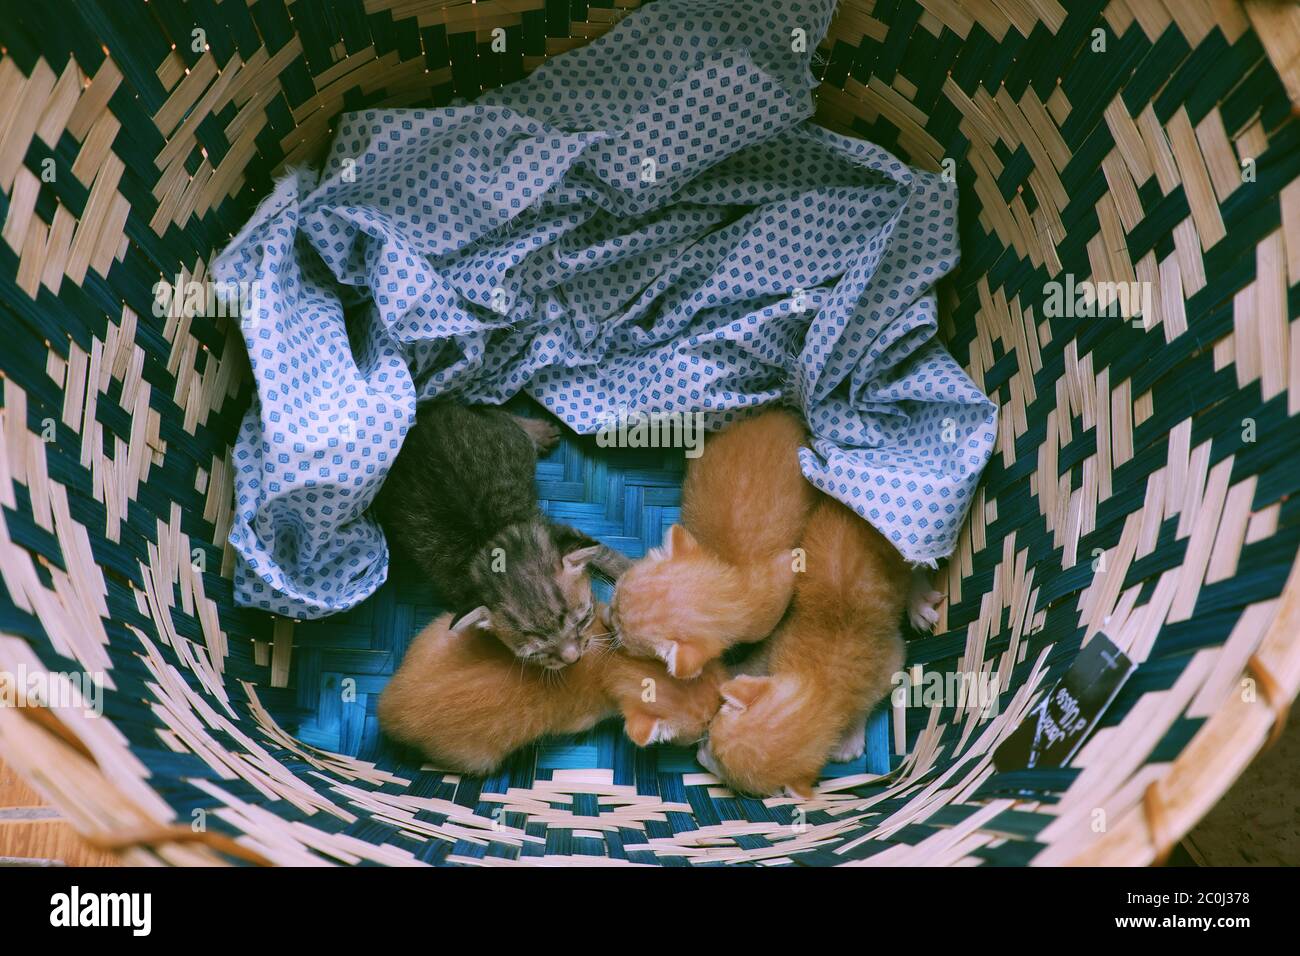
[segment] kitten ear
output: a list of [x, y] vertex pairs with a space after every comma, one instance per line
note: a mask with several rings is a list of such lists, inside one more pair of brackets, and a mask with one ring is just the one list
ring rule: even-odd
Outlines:
[[598, 602], [597, 604], [596, 619], [603, 627], [612, 632], [615, 628], [611, 606], [607, 604]]
[[667, 738], [661, 735], [664, 733], [660, 720], [646, 711], [632, 710], [625, 715], [625, 730], [628, 737], [639, 747], [645, 747]]
[[682, 556], [699, 551], [700, 547], [696, 540], [685, 527], [679, 524], [674, 524], [669, 529], [665, 537], [663, 548], [665, 554], [669, 557]]
[[754, 705], [768, 690], [771, 686], [772, 678], [764, 676], [757, 676], [745, 675], [733, 679], [723, 684], [719, 691], [723, 699], [724, 703], [743, 711]]
[[690, 680], [699, 677], [704, 667], [711, 660], [704, 651], [693, 644], [685, 641], [672, 641], [666, 653], [661, 656], [670, 675], [680, 680]]
[[558, 522], [548, 521], [550, 536], [560, 554], [566, 554], [576, 549], [599, 545], [595, 539], [570, 525]]
[[585, 572], [587, 565], [601, 552], [601, 546], [598, 544], [589, 546], [564, 554], [562, 560], [564, 573], [575, 574]]
[[585, 570], [589, 563], [595, 571], [615, 582], [632, 564], [631, 560], [619, 552], [602, 544], [595, 539], [571, 526], [556, 522], [549, 522], [551, 538], [558, 552], [566, 558], [564, 570], [578, 570]]
[[451, 628], [453, 632], [464, 634], [473, 631], [491, 630], [492, 625], [490, 611], [486, 606], [479, 606], [453, 621]]

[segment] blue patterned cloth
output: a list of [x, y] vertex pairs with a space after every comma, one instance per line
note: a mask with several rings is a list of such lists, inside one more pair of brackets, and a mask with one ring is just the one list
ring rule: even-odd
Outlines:
[[813, 126], [811, 52], [828, 27], [834, 0], [657, 0], [583, 48], [550, 61], [526, 79], [466, 104], [439, 109], [368, 110], [344, 115], [323, 171], [291, 170], [212, 267], [215, 280], [255, 282], [256, 298], [242, 324], [257, 388], [234, 449], [236, 513], [230, 537], [239, 557], [234, 590], [238, 603], [304, 619], [344, 610], [369, 596], [385, 579], [388, 555], [381, 530], [366, 514], [421, 400], [449, 393], [471, 402], [500, 403], [524, 390], [580, 434], [595, 432], [615, 413], [703, 411], [711, 428], [740, 410], [787, 399], [802, 408], [816, 440], [801, 462], [810, 481], [865, 516], [913, 562], [932, 563], [950, 553], [995, 438], [996, 409], [935, 340], [935, 283], [957, 264], [956, 186], [900, 163], [887, 150]]

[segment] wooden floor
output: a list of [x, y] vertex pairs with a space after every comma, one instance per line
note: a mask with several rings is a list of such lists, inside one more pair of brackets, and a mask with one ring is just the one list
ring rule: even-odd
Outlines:
[[[1258, 758], [1221, 802], [1184, 841], [1183, 847], [1194, 862], [1204, 866], [1243, 865], [1300, 865], [1300, 703], [1296, 704], [1284, 735], [1275, 747]], [[64, 864], [74, 866], [116, 865], [116, 857], [84, 844], [54, 810], [44, 805], [38, 795], [18, 779], [15, 774], [0, 761], [0, 866]]]
[[1207, 815], [1184, 842], [1189, 853], [1199, 864], [1216, 866], [1239, 865], [1300, 866], [1300, 701], [1292, 709], [1286, 730], [1275, 746], [1257, 758], [1218, 805]]
[[78, 866], [97, 866], [116, 865], [116, 856], [86, 845], [76, 834], [69, 825], [61, 820], [57, 811], [45, 805], [37, 794], [23, 783], [4, 763], [0, 761], [0, 866], [64, 864]]

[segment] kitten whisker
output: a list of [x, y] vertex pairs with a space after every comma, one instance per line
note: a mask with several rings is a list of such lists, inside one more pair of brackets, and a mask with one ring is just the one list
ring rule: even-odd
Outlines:
[[545, 668], [543, 671], [543, 683], [549, 690], [562, 690], [566, 685], [565, 668]]
[[[516, 653], [540, 635], [559, 636], [554, 622], [594, 612], [587, 572], [588, 564], [620, 571], [619, 557], [569, 525], [557, 523], [539, 510], [534, 480], [538, 448], [549, 448], [559, 437], [559, 427], [549, 420], [521, 419], [495, 406], [467, 406], [445, 398], [422, 404], [373, 506], [391, 546], [418, 567], [450, 604], [488, 608], [492, 623], [515, 633], [495, 633]], [[467, 502], [464, 508], [448, 509], [442, 505], [451, 498]], [[541, 658], [524, 654], [532, 666], [540, 666]]]
[[[715, 665], [711, 676], [688, 683], [671, 678], [660, 661], [634, 658], [618, 650], [602, 649], [614, 636], [608, 632], [588, 636], [583, 652], [596, 648], [584, 662], [560, 667], [555, 643], [523, 642], [509, 647], [510, 653], [484, 653], [485, 645], [498, 641], [497, 635], [457, 632], [448, 613], [421, 632], [381, 696], [379, 704], [380, 726], [393, 738], [418, 748], [437, 763], [464, 773], [481, 774], [502, 764], [511, 752], [543, 735], [578, 726], [592, 726], [617, 712], [639, 718], [654, 717], [648, 729], [649, 740], [659, 742], [699, 733], [716, 710], [722, 664]], [[648, 678], [665, 696], [647, 712], [644, 694]]]
[[528, 665], [525, 659], [519, 656], [515, 656], [510, 666], [510, 673], [513, 675], [515, 671], [515, 665], [518, 664], [518, 670], [517, 683], [522, 686], [526, 680], [526, 670]]

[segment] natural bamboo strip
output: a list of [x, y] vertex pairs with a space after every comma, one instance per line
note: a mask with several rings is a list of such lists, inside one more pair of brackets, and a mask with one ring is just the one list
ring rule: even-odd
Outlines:
[[1184, 270], [1182, 256], [1176, 254], [1168, 257], [1160, 263], [1157, 286], [1160, 290], [1159, 299], [1161, 306], [1160, 322], [1167, 344], [1187, 331], [1187, 321], [1185, 311], [1184, 293], [1190, 293], [1186, 283], [1187, 274]]
[[67, 122], [67, 130], [79, 141], [84, 141], [91, 127], [105, 111], [109, 100], [116, 91], [122, 80], [122, 74], [109, 56], [101, 64], [88, 87], [85, 87]]
[[1211, 550], [1222, 513], [1232, 466], [1232, 457], [1223, 460], [1212, 469], [1192, 527], [1178, 592], [1175, 596], [1168, 620], [1172, 623], [1190, 618], [1210, 560]]
[[1241, 170], [1223, 124], [1222, 118], [1218, 110], [1212, 110], [1195, 126], [1195, 133], [1200, 152], [1205, 161], [1208, 173], [1218, 202], [1222, 204], [1242, 183]]
[[1284, 235], [1286, 248], [1288, 285], [1300, 284], [1300, 178], [1283, 188], [1280, 195], [1280, 202], [1282, 218], [1282, 231]]
[[112, 145], [120, 130], [120, 121], [106, 108], [95, 120], [89, 129], [72, 168], [73, 174], [86, 186], [91, 186], [106, 163], [117, 158], [111, 153]]
[[1257, 481], [1256, 476], [1251, 476], [1229, 488], [1219, 528], [1211, 552], [1211, 557], [1206, 573], [1205, 583], [1209, 584], [1235, 577], [1241, 550], [1244, 545]]
[[33, 217], [28, 226], [26, 238], [22, 245], [18, 270], [15, 279], [15, 284], [29, 296], [35, 298], [40, 286], [43, 263], [42, 258], [46, 243], [48, 228], [38, 217]]
[[0, 190], [9, 191], [22, 165], [23, 159], [40, 123], [43, 107], [53, 90], [57, 77], [42, 58], [36, 63], [13, 104], [3, 126], [0, 130]]
[[272, 668], [271, 687], [284, 687], [288, 685], [290, 661], [292, 649], [293, 621], [283, 618], [276, 618], [274, 626], [274, 636], [272, 654]]
[[1287, 384], [1287, 364], [1289, 356], [1289, 331], [1284, 251], [1281, 231], [1275, 231], [1256, 246], [1256, 281], [1255, 285], [1256, 325], [1260, 363], [1261, 397], [1266, 401], [1283, 391]]
[[[1087, 747], [1106, 756], [1105, 761], [1088, 754], [1081, 754], [1084, 766], [1079, 778], [1057, 805], [1044, 809], [1058, 817], [1041, 831], [1040, 836], [1051, 847], [1041, 855], [1044, 863], [1054, 859], [1058, 862], [1066, 855], [1099, 838], [1092, 825], [1096, 808], [1104, 809], [1107, 819], [1121, 815], [1145, 787], [1145, 781], [1140, 776], [1146, 756], [1178, 717], [1210, 671], [1215, 652], [1199, 652], [1169, 690], [1144, 695], [1112, 733], [1104, 738], [1094, 738]], [[1146, 771], [1157, 777], [1162, 771], [1157, 767], [1147, 767]]]
[[1180, 108], [1167, 123], [1169, 141], [1196, 227], [1201, 249], [1208, 250], [1224, 237], [1226, 233], [1206, 167], [1196, 137], [1184, 108]]
[[44, 106], [39, 123], [34, 134], [52, 148], [56, 146], [59, 138], [66, 127], [80, 95], [82, 87], [82, 74], [75, 60], [70, 57]]
[[1198, 516], [1207, 478], [1211, 448], [1207, 440], [1190, 449], [1186, 459], [1187, 463], [1181, 496], [1182, 500], [1178, 504], [1178, 512], [1179, 520], [1175, 536], [1176, 540], [1180, 540], [1188, 536]]
[[1098, 490], [1097, 502], [1104, 502], [1112, 495], [1112, 481], [1110, 395], [1109, 376], [1110, 370], [1107, 366], [1095, 375], [1095, 394], [1094, 407], [1097, 454], [1096, 452]]
[[1255, 652], [1278, 611], [1279, 600], [1273, 600], [1245, 607], [1223, 646], [1215, 673], [1205, 684], [1187, 709], [1187, 716], [1191, 718], [1211, 718], [1225, 699], [1234, 693], [1241, 694], [1244, 690], [1240, 676], [1246, 669], [1250, 658]]
[[1293, 103], [1300, 104], [1300, 10], [1286, 4], [1272, 2], [1268, 0], [1242, 0], [1242, 5], [1280, 79], [1285, 85], [1288, 95]]
[[[890, 29], [870, 14], [874, 4], [861, 0], [845, 0], [836, 11], [831, 31], [855, 46], [862, 41], [863, 36], [867, 36], [879, 43], [883, 43]], [[595, 13], [598, 8], [592, 7], [588, 12]]]
[[1140, 223], [1144, 214], [1133, 178], [1130, 173], [1130, 167], [1123, 160], [1120, 148], [1116, 148], [1109, 153], [1102, 163], [1102, 168], [1110, 190], [1110, 196], [1125, 233], [1131, 233]]
[[1085, 626], [1084, 644], [1103, 629], [1109, 616], [1115, 611], [1122, 587], [1137, 548], [1141, 518], [1137, 513], [1130, 513], [1127, 517], [1118, 543], [1105, 554], [1105, 564], [1099, 568], [1086, 592], [1081, 611], [1081, 624]]
[[165, 138], [171, 136], [184, 118], [218, 74], [217, 64], [211, 52], [205, 51], [194, 65], [186, 70], [183, 78], [154, 117], [154, 122], [160, 132]]
[[160, 170], [168, 167], [177, 156], [188, 154], [196, 144], [194, 137], [197, 127], [210, 115], [217, 104], [226, 96], [231, 85], [240, 72], [242, 62], [236, 52], [215, 79], [185, 116], [179, 127], [168, 138], [166, 144], [154, 159], [155, 166]]
[[[1241, 695], [1231, 695], [1178, 757], [1158, 788], [1169, 833], [1184, 833], [1214, 804], [1225, 782], [1235, 779], [1263, 744], [1289, 700], [1263, 697], [1247, 700]], [[1272, 674], [1279, 694], [1290, 696], [1300, 684], [1300, 655], [1292, 638], [1300, 627], [1300, 564], [1293, 568], [1274, 620], [1252, 660]], [[1077, 865], [1146, 865], [1156, 854], [1142, 816], [1129, 812], [1116, 824], [1090, 842], [1073, 847], [1061, 861]], [[1046, 853], [1040, 863], [1052, 862]]]
[[28, 241], [29, 226], [32, 221], [36, 200], [40, 190], [40, 184], [36, 177], [25, 168], [20, 168], [17, 173], [3, 230], [0, 234], [13, 251], [21, 255]]
[[[1278, 533], [1280, 507], [1275, 503], [1254, 514], [1250, 513], [1254, 475], [1228, 489], [1224, 463], [1210, 469], [1211, 447], [1207, 442], [1190, 450], [1190, 425], [1197, 408], [1179, 407], [1176, 414], [1188, 428], [1181, 445], [1171, 435], [1169, 464], [1147, 478], [1148, 507], [1139, 521], [1137, 551], [1148, 543], [1154, 548], [1164, 506], [1179, 517], [1179, 532], [1188, 538], [1188, 556], [1183, 565], [1162, 573], [1148, 603], [1138, 608], [1139, 586], [1124, 590], [1115, 603], [1112, 622], [1138, 660], [1148, 652], [1166, 618], [1194, 600], [1203, 576], [1196, 571], [1202, 560], [1205, 581], [1215, 574], [1232, 574], [1225, 562], [1240, 555], [1242, 537], [1257, 542]], [[1075, 521], [1074, 529], [1059, 530], [1076, 550], [1079, 537], [1097, 524], [1096, 505], [1107, 498], [1108, 454], [1116, 467], [1133, 459], [1133, 430], [1150, 421], [1155, 411], [1151, 386], [1130, 403], [1128, 379], [1111, 389], [1109, 370], [1091, 351], [1081, 356], [1074, 343], [1068, 343], [1063, 378], [1056, 381], [1056, 407], [1047, 416], [1048, 446], [1029, 450], [1039, 456], [1030, 483], [1051, 528], [1065, 529], [1068, 513]], [[145, 351], [124, 328], [110, 323], [102, 341], [93, 342], [89, 356], [68, 342], [55, 343], [69, 355], [66, 362], [53, 353], [45, 360], [48, 374], [67, 389], [62, 402], [62, 417], [83, 436], [79, 448], [88, 455], [95, 493], [108, 511], [110, 524], [115, 525], [131, 495], [131, 481], [147, 476], [150, 464], [164, 464], [166, 449], [160, 437], [162, 417], [149, 403], [150, 386], [143, 379]], [[1141, 211], [1132, 204], [1131, 184], [1151, 178], [1141, 176], [1142, 163], [1108, 157], [1103, 166], [1110, 192], [1097, 209], [1100, 242], [1082, 237], [1096, 280], [1121, 279], [1134, 272], [1140, 281], [1156, 281], [1155, 315], [1145, 317], [1148, 330], [1159, 320], [1167, 341], [1174, 341], [1189, 328], [1184, 300], [1209, 284], [1202, 252], [1206, 238], [1188, 182], [1196, 177], [1183, 169], [1187, 144], [1185, 130], [1181, 147], [1177, 143], [1159, 187], [1166, 193], [1181, 181], [1186, 186], [1193, 214], [1175, 229], [1174, 255], [1157, 264], [1154, 249], [1132, 264], [1125, 243]], [[1288, 206], [1285, 190], [1282, 199], [1282, 230], [1256, 249], [1257, 288], [1247, 293], [1227, 289], [1225, 295], [1235, 295], [1233, 336], [1197, 346], [1214, 349], [1217, 368], [1228, 360], [1255, 366], [1250, 381], [1262, 374], [1261, 361], [1271, 359], [1279, 364], [1271, 372], [1274, 382], [1293, 385], [1287, 406], [1294, 412], [1300, 358], [1286, 312], [1286, 290], [1294, 281], [1296, 258], [1294, 203]], [[980, 328], [969, 350], [972, 373], [981, 381], [995, 369], [995, 345], [1016, 355], [1006, 389], [998, 389], [1004, 406], [1003, 460], [1010, 465], [1016, 448], [1007, 438], [1024, 435], [1033, 411], [1031, 395], [1039, 390], [1025, 370], [1034, 363], [1021, 352], [1049, 343], [1052, 328], [1045, 321], [1022, 338], [1020, 321], [1034, 323], [1031, 311], [1006, 302], [1004, 288], [981, 288]], [[1008, 622], [1015, 631], [1017, 618], [1027, 627], [1041, 627], [1046, 609], [1037, 609], [1032, 570], [1023, 568], [1024, 549], [1017, 551], [1011, 538], [992, 535], [999, 508], [998, 496], [981, 492], [976, 508], [978, 537], [966, 532], [947, 576], [957, 596], [963, 576], [988, 568], [985, 546], [1002, 539], [1002, 555], [994, 573], [994, 595], [982, 603], [979, 616], [967, 633], [968, 641], [986, 642], [999, 632], [1002, 608], [1014, 609]], [[72, 574], [53, 577], [51, 586], [42, 583], [28, 554], [3, 536], [0, 567], [8, 587], [70, 648], [94, 611], [79, 592], [94, 593], [104, 585], [82, 528], [76, 525], [77, 539], [59, 543]], [[26, 228], [15, 230], [20, 247], [19, 271], [30, 292], [33, 275], [57, 289], [65, 272], [64, 263], [76, 240], [88, 245], [87, 267], [103, 274], [108, 264], [122, 254], [126, 244], [119, 222], [124, 197], [114, 191], [76, 230], [66, 209], [58, 204], [48, 232], [40, 218], [29, 211]], [[986, 206], [996, 197], [1000, 200], [984, 210], [984, 224], [1029, 261], [1046, 265], [1054, 276], [1061, 270], [1055, 244], [1066, 239], [1044, 170], [1030, 173], [1030, 189], [1049, 200], [1032, 214], [1021, 195], [1005, 201], [995, 180], [1003, 173], [1002, 161], [993, 150], [994, 139], [971, 135], [976, 189]], [[199, 590], [203, 581], [186, 565], [188, 545], [174, 512], [160, 528], [144, 579], [149, 594], [138, 595], [165, 637], [173, 642], [182, 665], [206, 669], [217, 657], [206, 620], [202, 622], [207, 648], [178, 637], [167, 619], [176, 598], [170, 587], [180, 584], [180, 606], [202, 612]], [[189, 329], [188, 316], [177, 316], [167, 321], [167, 337], [173, 343], [167, 360], [176, 363], [177, 381], [174, 397], [184, 414], [167, 412], [168, 427], [180, 424], [194, 433], [223, 396], [234, 395], [238, 378], [236, 364], [207, 354], [201, 373], [193, 368], [201, 346]], [[310, 832], [291, 835], [298, 823], [287, 829], [265, 808], [238, 806], [228, 818], [256, 835], [250, 839], [274, 852], [279, 860], [317, 860], [410, 862], [405, 850], [369, 847], [359, 841]], [[964, 115], [962, 127], [968, 134], [986, 124], [1009, 149], [1035, 138], [1048, 150], [1051, 164], [1059, 169], [1061, 156], [1050, 153], [1049, 135], [1057, 134], [1051, 123], [1063, 123], [1071, 110], [1059, 86], [1047, 100], [1048, 125], [1032, 118], [1027, 131], [1021, 127], [1038, 101], [1032, 87], [1025, 94], [1036, 98], [1009, 106], [1004, 92], [977, 95], [975, 116]], [[190, 222], [243, 183], [243, 166], [254, 157], [247, 145], [241, 144], [224, 172], [203, 166], [195, 184], [188, 173], [171, 173], [177, 186], [173, 195], [170, 184], [160, 193], [170, 199], [164, 221]], [[1181, 830], [1176, 814], [1170, 814], [1165, 785], [1156, 782], [1161, 769], [1148, 765], [1121, 782], [1106, 799], [1120, 814], [1139, 813], [1146, 802], [1145, 826], [1157, 826], [1154, 852], [1164, 848]], [[947, 19], [972, 29], [977, 18], [986, 34], [990, 24], [1007, 36], [1013, 23], [1018, 31], [1042, 18], [1051, 22], [1055, 5], [1000, 1], [973, 6], [974, 13], [945, 11], [942, 18], [933, 11], [940, 4], [928, 4], [919, 29], [928, 30]], [[25, 428], [15, 437], [19, 466], [30, 486], [33, 520], [67, 528], [56, 514], [59, 491], [48, 479], [43, 450]], [[1229, 192], [1227, 141], [1218, 112], [1211, 110], [1195, 129], [1191, 147], [1196, 163], [1202, 163], [1210, 191], [1204, 197], [1215, 203]], [[834, 831], [820, 829], [816, 837], [780, 838], [785, 845], [741, 852], [729, 835], [720, 833], [717, 845], [701, 846], [697, 860], [773, 862], [789, 859], [819, 844], [834, 845]], [[1057, 475], [1056, 449], [1072, 440], [1071, 413], [1081, 416], [1083, 427], [1097, 429], [1097, 453], [1082, 462], [1082, 485], [1072, 489], [1070, 473]], [[212, 459], [211, 473], [194, 475], [199, 494], [206, 494], [204, 510], [227, 527], [230, 517], [228, 497], [229, 475], [224, 456], [203, 448], [202, 463]], [[113, 435], [110, 452], [105, 455], [96, 405], [114, 377], [124, 382], [120, 409], [131, 411], [141, 424], [133, 421], [129, 440]], [[251, 55], [248, 68], [237, 70], [222, 98], [233, 100], [235, 87], [250, 91], [246, 102], [258, 103], [237, 129], [240, 135], [264, 128], [265, 110], [279, 90], [262, 100], [262, 86], [246, 86], [247, 78], [270, 59], [262, 52]], [[117, 139], [106, 96], [98, 109], [78, 118], [84, 125], [82, 139], [96, 118], [100, 124], [81, 152], [79, 169], [92, 180], [98, 171], [93, 161]], [[1222, 4], [1197, 1], [1195, 9], [1179, 12], [1175, 22], [1193, 37], [1204, 36], [1221, 13], [1223, 34], [1235, 40], [1244, 24]], [[995, 847], [999, 841], [986, 833], [950, 834], [929, 840], [931, 859], [955, 863], [971, 862], [967, 855], [983, 847]], [[985, 763], [961, 768], [924, 802], [924, 808], [974, 799], [975, 789], [990, 771]], [[1170, 22], [1161, 5], [1120, 0], [1106, 12], [1113, 25], [1137, 21], [1154, 40]], [[432, 0], [400, 6], [401, 10], [443, 22], [463, 22], [470, 30], [501, 14], [496, 6], [453, 10], [450, 17]], [[547, 801], [533, 813], [541, 823], [594, 836], [615, 823], [611, 818], [598, 823], [549, 806]], [[936, 726], [917, 740], [930, 756], [908, 758], [913, 780], [918, 767], [947, 766], [954, 749], [941, 739]], [[253, 761], [273, 784], [264, 783], [270, 794], [286, 786], [301, 799], [306, 798], [278, 775], [284, 770], [269, 754], [255, 756], [239, 755], [234, 767]], [[910, 109], [917, 86], [901, 73], [885, 89], [895, 98], [891, 108], [903, 116]], [[1266, 663], [1251, 663], [1278, 709], [1290, 698], [1284, 683]], [[1137, 132], [1147, 166], [1160, 173], [1159, 150], [1169, 151], [1157, 122], [1147, 156], [1149, 130]], [[601, 788], [607, 774], [576, 774], [558, 786], [582, 793]], [[1254, 120], [1238, 136], [1238, 149], [1249, 143], [1256, 155], [1267, 142], [1261, 122]], [[1115, 734], [1097, 735], [1087, 754], [1090, 767], [1114, 744]], [[1237, 323], [1237, 315], [1266, 304], [1273, 323]], [[71, 111], [88, 102], [101, 78], [110, 79], [115, 69], [109, 59]], [[970, 741], [976, 723], [967, 713], [954, 751], [961, 753]], [[844, 113], [873, 121], [887, 112], [860, 103]], [[0, 456], [0, 496], [4, 495], [14, 455]], [[834, 791], [851, 785], [843, 782], [823, 788], [818, 800], [832, 804], [843, 797]], [[172, 78], [166, 88], [181, 82], [171, 54], [157, 75]], [[200, 690], [194, 699], [175, 703], [187, 712], [201, 710], [208, 694]], [[1210, 650], [1216, 679], [1222, 681], [1225, 651]], [[635, 827], [637, 814], [654, 812], [650, 804], [639, 804], [622, 822]], [[318, 753], [311, 758], [334, 774], [338, 759]], [[1025, 655], [1023, 643], [1000, 654], [1003, 663]], [[1107, 603], [1090, 590], [1088, 610], [1094, 615]], [[905, 149], [921, 148], [918, 136], [899, 136]], [[43, 128], [46, 106], [59, 95], [62, 78], [41, 106]], [[1241, 639], [1232, 638], [1234, 658], [1238, 662], [1246, 646]], [[873, 825], [869, 818], [846, 817], [844, 823], [865, 827]], [[1221, 506], [1216, 511], [1217, 479], [1225, 480]], [[1140, 432], [1143, 448], [1161, 436]], [[569, 30], [570, 38], [592, 31], [580, 25]], [[7, 400], [5, 418], [21, 420]], [[971, 660], [971, 666], [988, 669], [993, 661]], [[1121, 440], [1121, 423], [1132, 419], [1125, 441]], [[676, 837], [666, 842], [665, 849], [690, 840]], [[1157, 704], [1151, 705], [1162, 720], [1169, 711]], [[527, 794], [549, 795], [544, 788], [526, 788]], [[178, 746], [180, 738], [168, 730], [169, 746]], [[389, 84], [391, 75], [374, 77], [374, 84]], [[1175, 408], [1162, 408], [1162, 421], [1172, 416]], [[907, 858], [906, 846], [887, 852]], [[41, 251], [47, 256], [38, 270], [33, 268]], [[1133, 527], [1134, 514], [1126, 516], [1125, 531]], [[315, 147], [304, 134], [300, 148]], [[277, 88], [272, 70], [266, 89]], [[0, 82], [8, 61], [0, 57]], [[177, 857], [179, 847], [159, 851]], [[412, 81], [421, 65], [413, 60]], [[0, 129], [10, 129], [14, 112]], [[1281, 331], [1267, 343], [1263, 336]], [[222, 547], [227, 560], [231, 552], [227, 544]], [[280, 746], [295, 746], [276, 737]], [[591, 14], [593, 24], [604, 15]], [[551, 48], [566, 44], [557, 38]], [[1035, 165], [1045, 166], [1039, 154]], [[317, 77], [318, 92], [325, 84]], [[328, 122], [321, 120], [317, 134]]]
[[1110, 425], [1112, 444], [1113, 463], [1116, 468], [1123, 467], [1134, 455], [1131, 385], [1131, 379], [1126, 379], [1112, 389], [1110, 399]]
[[124, 165], [115, 155], [109, 154], [104, 160], [95, 177], [89, 199], [73, 238], [66, 274], [73, 282], [80, 285], [84, 278], [99, 238], [99, 234], [110, 217], [117, 195], [117, 185], [124, 170]]

